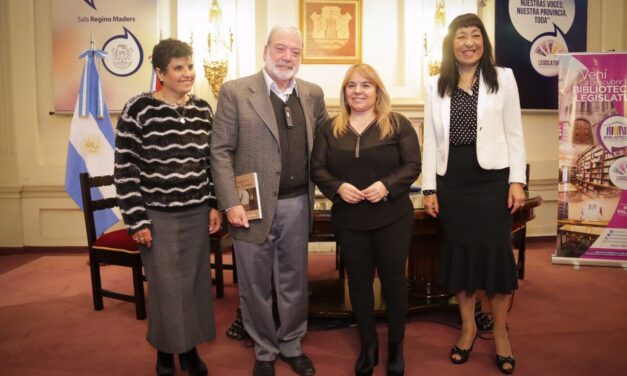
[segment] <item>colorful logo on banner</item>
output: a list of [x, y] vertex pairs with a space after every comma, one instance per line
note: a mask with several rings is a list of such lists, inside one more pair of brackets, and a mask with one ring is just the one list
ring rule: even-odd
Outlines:
[[623, 157], [613, 162], [609, 169], [609, 173], [610, 181], [617, 187], [623, 190], [627, 189], [627, 157]]
[[550, 109], [557, 109], [557, 96], [558, 54], [567, 53], [571, 51], [586, 51], [586, 36], [587, 0], [508, 0], [510, 1], [495, 1], [496, 14], [495, 47], [496, 60], [498, 64], [512, 68], [516, 76], [521, 94], [521, 108]]
[[614, 115], [604, 119], [598, 128], [598, 138], [603, 147], [610, 153], [621, 149], [627, 146], [627, 117]]
[[536, 72], [546, 77], [553, 77], [558, 75], [558, 61], [557, 54], [568, 52], [568, 44], [564, 37], [573, 24], [576, 11], [574, 0], [547, 1], [543, 0], [521, 0], [509, 2], [509, 15], [516, 32], [532, 44], [529, 53], [529, 59]]

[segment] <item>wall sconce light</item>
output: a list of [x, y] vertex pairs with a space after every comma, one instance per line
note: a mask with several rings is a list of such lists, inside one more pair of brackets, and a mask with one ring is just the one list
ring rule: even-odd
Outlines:
[[445, 0], [437, 0], [436, 3], [433, 32], [428, 35], [425, 31], [424, 42], [424, 49], [430, 77], [439, 73], [442, 60], [442, 44], [446, 31], [446, 21]]
[[228, 72], [228, 60], [232, 47], [234, 39], [232, 31], [229, 29], [228, 33], [223, 33], [222, 16], [222, 11], [217, 0], [212, 0], [212, 3], [209, 14], [209, 30], [207, 38], [208, 50], [208, 58], [204, 60], [204, 64], [205, 76], [211, 86], [211, 90], [215, 98], [217, 98], [221, 87]]

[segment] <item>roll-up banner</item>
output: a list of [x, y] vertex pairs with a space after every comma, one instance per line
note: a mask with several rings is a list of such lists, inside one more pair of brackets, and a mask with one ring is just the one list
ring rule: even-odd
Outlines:
[[557, 250], [553, 258], [553, 263], [595, 264], [627, 267], [627, 100], [627, 53], [575, 53], [559, 55], [559, 168]]

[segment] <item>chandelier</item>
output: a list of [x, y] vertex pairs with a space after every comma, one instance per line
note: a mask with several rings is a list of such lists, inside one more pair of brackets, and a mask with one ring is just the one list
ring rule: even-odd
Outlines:
[[442, 60], [442, 42], [446, 33], [446, 21], [445, 0], [437, 0], [436, 2], [433, 31], [428, 35], [425, 31], [424, 42], [424, 47], [429, 75], [433, 76], [439, 73]]
[[205, 76], [211, 86], [211, 90], [215, 98], [217, 98], [221, 87], [228, 72], [229, 55], [232, 50], [232, 46], [234, 40], [232, 31], [229, 29], [228, 33], [224, 32], [222, 21], [222, 11], [217, 0], [212, 0], [211, 7], [209, 13], [209, 31], [207, 37], [208, 57], [204, 61]]

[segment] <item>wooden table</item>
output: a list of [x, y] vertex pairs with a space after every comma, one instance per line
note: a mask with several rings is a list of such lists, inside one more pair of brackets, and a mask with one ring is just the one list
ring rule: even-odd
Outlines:
[[558, 236], [560, 247], [560, 255], [564, 257], [579, 257], [586, 251], [603, 232], [606, 228], [606, 226], [602, 226], [587, 224], [565, 224], [558, 228]]
[[[440, 230], [438, 220], [429, 216], [422, 208], [415, 208], [414, 213], [414, 224], [412, 244], [408, 261], [409, 305], [409, 312], [413, 313], [421, 311], [450, 308], [449, 300], [450, 295], [438, 282], [441, 243]], [[310, 281], [309, 317], [346, 318], [352, 314], [348, 292], [347, 279], [342, 277], [332, 280]], [[512, 232], [515, 245], [519, 249], [518, 270], [519, 279], [524, 277], [526, 223], [535, 218], [534, 208], [542, 204], [542, 199], [539, 195], [527, 199], [525, 206], [514, 215]], [[331, 224], [329, 210], [315, 210], [314, 215], [314, 225], [310, 241], [335, 241]], [[385, 312], [385, 306], [382, 300], [379, 282], [375, 280], [375, 313], [382, 316]], [[337, 265], [344, 276], [340, 258], [336, 257]]]

